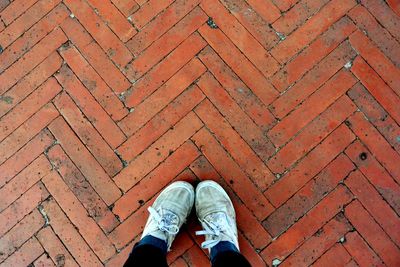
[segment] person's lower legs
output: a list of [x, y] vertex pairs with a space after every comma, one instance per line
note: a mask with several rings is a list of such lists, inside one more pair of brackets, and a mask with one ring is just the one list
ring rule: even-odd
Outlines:
[[[168, 266], [166, 258], [167, 249], [167, 243], [159, 239], [155, 243], [160, 243], [155, 245], [151, 242], [140, 242], [135, 245], [132, 251], [124, 265], [124, 267], [145, 267], [149, 266], [160, 267], [166, 267]], [[160, 246], [161, 242], [164, 242], [164, 245]]]

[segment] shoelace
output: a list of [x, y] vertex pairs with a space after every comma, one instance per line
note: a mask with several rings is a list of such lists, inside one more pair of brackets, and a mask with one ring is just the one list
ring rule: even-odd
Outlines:
[[174, 218], [176, 220], [173, 216], [177, 217], [176, 215], [171, 212], [170, 211], [167, 215], [169, 216], [161, 216], [152, 206], [148, 207], [149, 214], [154, 217], [153, 218], [157, 224], [157, 228], [162, 231], [166, 232], [172, 235], [176, 235], [179, 231], [179, 227], [173, 223]]
[[216, 245], [221, 241], [224, 234], [226, 230], [229, 226], [227, 224], [226, 220], [218, 220], [218, 215], [217, 218], [212, 218], [212, 216], [210, 217], [214, 220], [212, 221], [206, 219], [206, 218], [203, 220], [205, 229], [200, 231], [196, 231], [196, 235], [207, 235], [211, 236], [211, 240], [207, 240], [202, 243], [201, 246], [204, 249], [210, 249]]

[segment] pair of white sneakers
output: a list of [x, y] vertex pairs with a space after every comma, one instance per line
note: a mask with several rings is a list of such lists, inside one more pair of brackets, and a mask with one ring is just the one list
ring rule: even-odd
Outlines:
[[195, 192], [192, 185], [183, 181], [179, 181], [171, 184], [162, 191], [155, 201], [152, 206], [148, 208], [150, 214], [143, 232], [142, 238], [148, 235], [158, 238], [167, 242], [167, 246], [169, 251], [175, 237], [178, 233], [180, 228], [187, 218], [195, 201], [196, 214], [204, 230], [196, 232], [196, 235], [205, 235], [205, 240], [202, 244], [202, 248], [211, 250], [210, 249], [222, 241], [228, 241], [234, 244], [239, 251], [235, 211], [232, 203], [228, 195], [220, 185], [213, 181], [204, 181], [199, 183]]

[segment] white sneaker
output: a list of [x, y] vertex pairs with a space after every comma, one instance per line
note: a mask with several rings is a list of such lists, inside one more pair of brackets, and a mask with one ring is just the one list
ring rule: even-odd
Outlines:
[[194, 202], [194, 189], [192, 185], [183, 181], [179, 181], [171, 184], [162, 191], [153, 204], [148, 210], [150, 214], [146, 224], [141, 239], [148, 235], [161, 239], [167, 242], [168, 251], [169, 251], [172, 243], [180, 228], [190, 213]]
[[195, 205], [198, 218], [202, 225], [204, 230], [196, 232], [196, 235], [205, 235], [206, 240], [201, 245], [203, 249], [210, 249], [222, 241], [228, 241], [234, 244], [239, 251], [238, 238], [235, 213], [234, 207], [229, 197], [223, 188], [217, 183], [213, 181], [204, 181], [199, 183], [196, 189], [196, 196]]

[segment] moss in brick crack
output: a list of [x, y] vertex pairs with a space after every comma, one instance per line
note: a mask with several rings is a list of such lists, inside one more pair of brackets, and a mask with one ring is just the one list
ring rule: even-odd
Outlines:
[[218, 27], [211, 17], [209, 17], [207, 21], [207, 25], [211, 28], [213, 29], [217, 29]]

